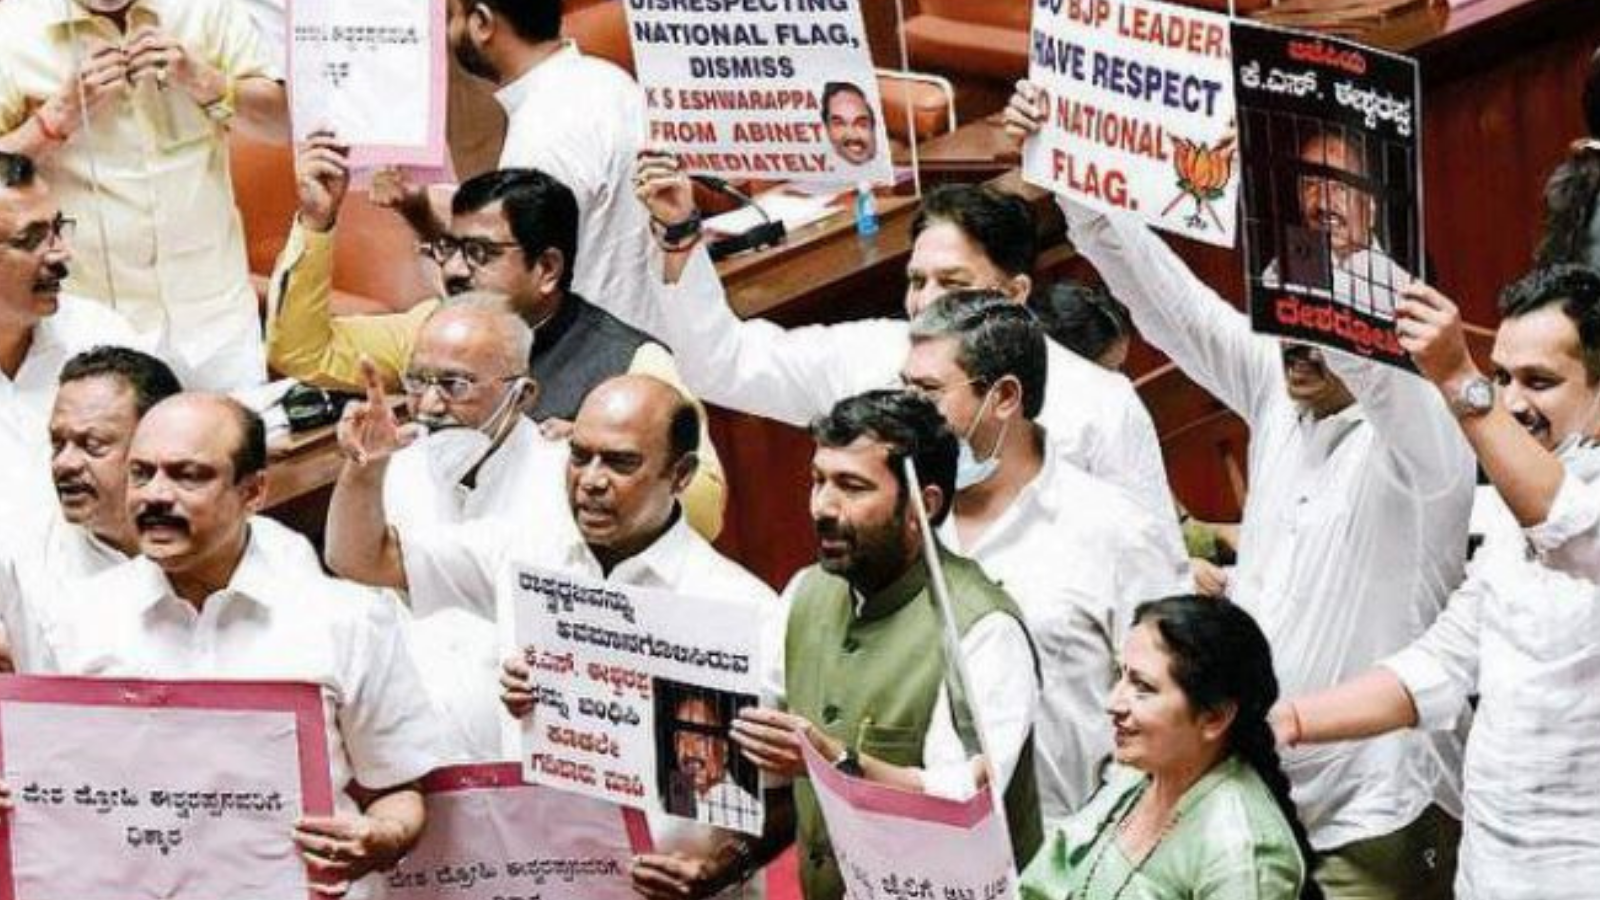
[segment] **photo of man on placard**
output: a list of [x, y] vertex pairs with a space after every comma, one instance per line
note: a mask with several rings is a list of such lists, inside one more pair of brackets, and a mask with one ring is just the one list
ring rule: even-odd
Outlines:
[[871, 165], [878, 155], [877, 122], [876, 112], [864, 91], [857, 84], [841, 81], [831, 81], [824, 85], [821, 102], [823, 124], [834, 153], [846, 166], [861, 167]]
[[754, 695], [732, 693], [658, 678], [653, 683], [658, 778], [661, 804], [668, 813], [716, 826], [749, 830], [760, 819], [759, 774], [751, 764], [733, 750], [727, 731], [739, 710], [759, 703]]
[[1271, 195], [1276, 209], [1293, 209], [1294, 215], [1281, 215], [1269, 224], [1267, 239], [1250, 243], [1261, 286], [1312, 294], [1384, 321], [1392, 321], [1398, 291], [1413, 279], [1412, 274], [1394, 260], [1384, 235], [1390, 232], [1383, 176], [1396, 170], [1383, 166], [1382, 154], [1365, 133], [1322, 122], [1293, 119], [1270, 122], [1270, 145], [1299, 147], [1291, 159], [1276, 161]]

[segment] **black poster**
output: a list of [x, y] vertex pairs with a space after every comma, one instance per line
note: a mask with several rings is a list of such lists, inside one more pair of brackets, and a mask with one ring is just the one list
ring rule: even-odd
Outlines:
[[1412, 366], [1394, 333], [1394, 309], [1401, 287], [1421, 276], [1423, 249], [1420, 167], [1420, 88], [1416, 61], [1325, 36], [1236, 21], [1232, 28], [1242, 180], [1244, 252], [1252, 322], [1256, 331], [1339, 349], [1411, 370]]

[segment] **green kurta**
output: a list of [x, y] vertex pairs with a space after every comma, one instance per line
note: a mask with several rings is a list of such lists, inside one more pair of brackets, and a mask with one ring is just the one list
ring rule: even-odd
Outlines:
[[[900, 766], [923, 766], [922, 751], [946, 670], [941, 621], [929, 590], [925, 566], [919, 562], [883, 591], [862, 601], [860, 610], [847, 582], [815, 568], [806, 571], [792, 598], [786, 636], [786, 700], [788, 708], [861, 753]], [[795, 784], [801, 886], [806, 900], [840, 900], [845, 891], [812, 787], [804, 778]], [[991, 614], [1009, 615], [1022, 624], [1022, 617], [1010, 598], [971, 561], [941, 550], [941, 560], [950, 589], [956, 629], [963, 637], [974, 623]], [[1013, 848], [1020, 863], [1030, 858], [1043, 839], [1030, 736], [1003, 795]], [[971, 729], [971, 721], [957, 709], [955, 727]]]
[[1144, 774], [1124, 767], [1113, 768], [1106, 783], [1082, 810], [1052, 829], [1043, 848], [1020, 878], [1022, 900], [1111, 900], [1121, 889], [1120, 900], [1296, 900], [1305, 871], [1293, 834], [1263, 780], [1237, 757], [1228, 757], [1209, 772], [1180, 799], [1174, 824], [1140, 867], [1117, 846], [1115, 828], [1150, 782]]

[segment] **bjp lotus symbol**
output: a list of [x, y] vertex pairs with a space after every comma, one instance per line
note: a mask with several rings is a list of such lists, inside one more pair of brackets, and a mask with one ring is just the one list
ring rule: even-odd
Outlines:
[[1219, 230], [1226, 231], [1211, 204], [1223, 197], [1225, 188], [1231, 177], [1235, 147], [1230, 140], [1225, 139], [1211, 146], [1173, 136], [1174, 149], [1173, 160], [1179, 193], [1162, 212], [1163, 218], [1186, 197], [1194, 199], [1194, 213], [1185, 219], [1185, 224], [1203, 231], [1206, 226], [1201, 214], [1206, 213]]

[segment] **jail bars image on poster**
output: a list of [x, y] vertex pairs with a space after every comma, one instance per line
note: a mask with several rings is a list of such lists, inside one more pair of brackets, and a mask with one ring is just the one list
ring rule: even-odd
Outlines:
[[1406, 369], [1413, 367], [1395, 337], [1394, 309], [1402, 287], [1420, 276], [1423, 246], [1420, 168], [1420, 91], [1415, 61], [1320, 35], [1237, 22], [1232, 27], [1244, 211], [1243, 228], [1246, 277], [1254, 330], [1346, 351]]

